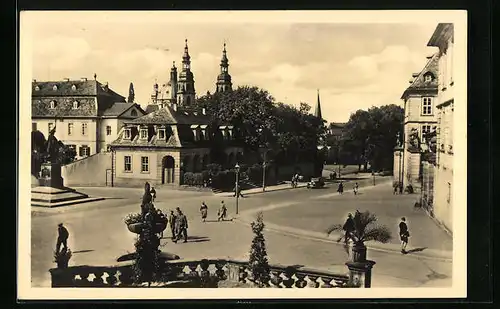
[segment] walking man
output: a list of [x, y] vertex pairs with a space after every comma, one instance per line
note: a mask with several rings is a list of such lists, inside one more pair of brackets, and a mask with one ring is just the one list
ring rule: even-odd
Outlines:
[[207, 215], [208, 211], [208, 206], [206, 205], [204, 201], [203, 201], [200, 208], [201, 218], [202, 216], [202, 222], [206, 222]]
[[338, 190], [336, 191], [340, 194], [343, 194], [343, 184], [341, 181], [338, 186]]
[[398, 193], [399, 184], [396, 184], [396, 182], [393, 186], [393, 195], [397, 195]]
[[355, 195], [357, 195], [358, 194], [359, 186], [357, 182], [356, 182], [354, 186], [354, 189], [353, 190]]
[[171, 232], [172, 238], [171, 236], [172, 242], [176, 237], [176, 232], [175, 228], [176, 222], [176, 216], [173, 210], [171, 210], [169, 215], [168, 219], [170, 226]]
[[67, 229], [63, 226], [63, 223], [59, 223], [58, 226], [58, 235], [56, 247], [56, 252], [60, 253], [60, 248], [62, 244], [63, 246], [63, 250], [67, 251], [67, 240], [69, 237], [69, 233]]
[[188, 223], [187, 218], [180, 209], [178, 206], [176, 209], [177, 210], [176, 223], [176, 230], [177, 234], [175, 239], [174, 241], [175, 243], [182, 238], [184, 239], [184, 243], [188, 242], [187, 241], [187, 235]]
[[406, 248], [408, 243], [408, 239], [410, 235], [406, 221], [405, 217], [403, 217], [402, 216], [401, 221], [399, 224], [399, 233], [401, 241], [401, 253], [405, 254], [407, 253]]
[[239, 184], [237, 185], [239, 186], [235, 186], [234, 191], [235, 192], [233, 196], [234, 197], [238, 196], [239, 197], [243, 198], [245, 197], [241, 192], [241, 188]]
[[151, 189], [150, 193], [152, 197], [152, 202], [154, 202], [156, 198], [156, 191], [154, 187], [151, 187]]
[[227, 209], [224, 203], [224, 201], [221, 201], [221, 206], [218, 212], [218, 221], [224, 221], [227, 215]]
[[346, 247], [347, 246], [350, 239], [352, 239], [352, 233], [354, 232], [355, 228], [353, 217], [351, 213], [349, 213], [345, 223], [344, 222], [343, 229], [345, 232], [344, 239]]

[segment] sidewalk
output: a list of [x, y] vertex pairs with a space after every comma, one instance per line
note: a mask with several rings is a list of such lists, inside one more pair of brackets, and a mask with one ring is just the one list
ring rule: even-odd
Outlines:
[[[245, 190], [241, 190], [242, 195], [250, 195], [263, 193], [267, 192], [271, 192], [285, 190], [289, 190], [303, 188], [307, 187], [307, 183], [298, 183], [297, 187], [293, 188], [290, 183], [291, 182], [288, 182], [283, 184], [272, 186], [267, 186], [264, 192], [262, 188], [263, 187], [258, 187], [250, 189]], [[215, 193], [216, 196], [225, 197], [230, 197], [234, 196], [234, 192], [222, 192], [220, 193]]]

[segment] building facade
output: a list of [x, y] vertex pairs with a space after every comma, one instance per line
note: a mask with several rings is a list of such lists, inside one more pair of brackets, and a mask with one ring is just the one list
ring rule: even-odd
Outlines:
[[418, 73], [414, 73], [409, 81], [410, 85], [404, 92], [401, 98], [404, 103], [404, 134], [402, 138], [402, 148], [398, 148], [395, 152], [396, 156], [394, 161], [397, 168], [394, 172], [395, 181], [402, 182], [404, 187], [411, 185], [416, 189], [420, 188], [422, 177], [422, 149], [421, 145], [426, 135], [437, 130], [437, 112], [436, 108], [438, 92], [438, 83], [439, 69], [438, 65], [439, 57], [438, 53], [428, 57], [428, 61], [422, 70]]
[[115, 92], [106, 84], [102, 84], [95, 79], [90, 81], [84, 78], [80, 80], [46, 81], [32, 81], [32, 131], [39, 130], [46, 138], [52, 129], [56, 128], [55, 136], [66, 145], [75, 149], [79, 159], [107, 150], [109, 144], [117, 138], [117, 134], [124, 121], [144, 115], [145, 111], [137, 104], [125, 102], [125, 98]]
[[438, 25], [428, 43], [428, 46], [439, 47], [439, 75], [437, 113], [438, 126], [437, 135], [436, 169], [434, 177], [434, 190], [433, 213], [434, 217], [451, 232], [453, 231], [453, 222], [452, 218], [453, 208], [453, 177], [454, 157], [453, 146], [454, 138], [453, 134], [454, 116], [454, 97], [453, 88], [454, 84], [453, 75], [454, 60], [453, 59], [454, 31], [453, 24], [449, 23], [442, 23]]

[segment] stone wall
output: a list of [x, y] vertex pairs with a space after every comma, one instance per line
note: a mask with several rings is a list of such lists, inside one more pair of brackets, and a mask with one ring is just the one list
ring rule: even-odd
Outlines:
[[[112, 165], [112, 160], [111, 153], [98, 153], [86, 158], [68, 164], [61, 167], [61, 172], [65, 186], [71, 187], [72, 186], [106, 186], [106, 178], [107, 170], [111, 171]], [[110, 178], [111, 173], [109, 171], [108, 182], [112, 181]]]

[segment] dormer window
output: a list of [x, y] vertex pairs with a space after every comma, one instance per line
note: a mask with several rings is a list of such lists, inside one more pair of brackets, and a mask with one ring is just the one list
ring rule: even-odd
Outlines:
[[140, 132], [140, 139], [147, 139], [148, 135], [148, 130], [146, 129], [141, 129]]
[[201, 130], [201, 139], [204, 140], [208, 140], [207, 136], [206, 135], [206, 131], [207, 125], [202, 125], [200, 126]]
[[58, 89], [57, 85], [54, 85], [53, 87], [53, 91], [57, 91]]
[[78, 101], [74, 101], [73, 104], [73, 109], [78, 109], [80, 105]]
[[131, 116], [136, 117], [137, 116], [137, 112], [134, 108], [131, 112]]
[[50, 109], [55, 109], [56, 105], [56, 103], [53, 99], [51, 102], [50, 100]]
[[432, 82], [434, 78], [432, 74], [433, 73], [426, 73], [424, 76], [424, 81], [427, 82]]
[[72, 85], [71, 89], [73, 90], [71, 91], [76, 91], [76, 85]]
[[165, 129], [159, 129], [158, 132], [158, 139], [163, 140], [165, 140]]
[[124, 139], [131, 139], [131, 129], [125, 129], [124, 134]]
[[233, 126], [228, 126], [228, 139], [232, 139], [233, 130]]
[[40, 89], [38, 85], [36, 86], [35, 87], [35, 91], [39, 91]]
[[199, 141], [199, 133], [198, 131], [199, 125], [191, 125], [192, 133], [193, 131], [194, 141]]

